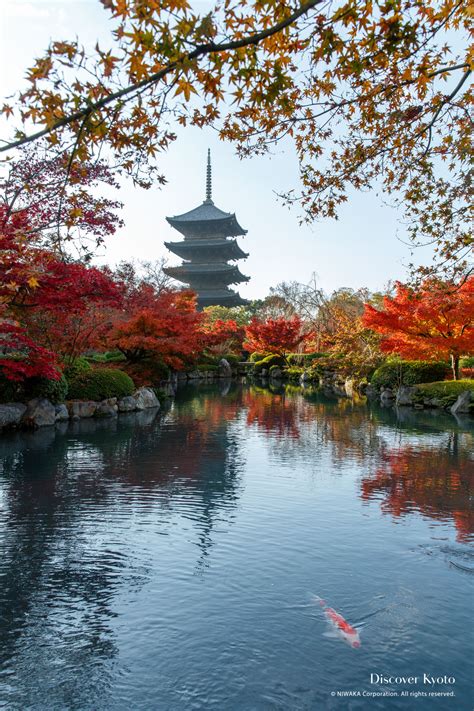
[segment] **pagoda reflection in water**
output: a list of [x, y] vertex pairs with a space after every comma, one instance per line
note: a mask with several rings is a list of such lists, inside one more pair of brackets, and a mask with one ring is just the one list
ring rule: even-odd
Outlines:
[[216, 207], [212, 199], [212, 182], [210, 153], [208, 149], [206, 189], [206, 198], [200, 206], [180, 215], [166, 218], [169, 224], [184, 236], [184, 240], [177, 242], [165, 242], [165, 246], [172, 252], [184, 260], [181, 265], [163, 269], [167, 275], [183, 283], [197, 293], [198, 308], [214, 305], [231, 306], [245, 305], [247, 301], [241, 297], [239, 293], [231, 289], [229, 285], [249, 281], [249, 277], [242, 274], [237, 265], [228, 263], [245, 258], [249, 255], [241, 250], [235, 237], [244, 235], [248, 232], [240, 226], [234, 213], [225, 212]]

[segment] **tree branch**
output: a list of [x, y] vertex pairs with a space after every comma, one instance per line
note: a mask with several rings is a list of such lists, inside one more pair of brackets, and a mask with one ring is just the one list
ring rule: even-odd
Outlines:
[[192, 61], [201, 57], [213, 54], [259, 44], [263, 40], [274, 35], [287, 28], [317, 5], [321, 4], [325, 0], [309, 0], [285, 19], [270, 28], [241, 39], [218, 44], [211, 42], [198, 46], [195, 50], [174, 61], [143, 80], [112, 93], [95, 102], [91, 102], [85, 107], [71, 114], [60, 119], [50, 126], [46, 128], [0, 147], [0, 152], [13, 149], [36, 140], [70, 124], [85, 119], [93, 113], [107, 106], [115, 101], [131, 94], [138, 90], [149, 87], [162, 79], [171, 72], [179, 68], [182, 63]]

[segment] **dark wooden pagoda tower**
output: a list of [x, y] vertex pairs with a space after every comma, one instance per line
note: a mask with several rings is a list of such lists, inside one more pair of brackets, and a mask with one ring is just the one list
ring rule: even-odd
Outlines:
[[166, 218], [170, 225], [184, 236], [184, 240], [177, 242], [165, 242], [165, 246], [172, 252], [184, 260], [180, 266], [164, 268], [165, 274], [183, 283], [197, 293], [199, 309], [212, 305], [233, 306], [249, 303], [235, 291], [229, 288], [229, 285], [249, 281], [249, 277], [242, 274], [236, 264], [229, 263], [249, 256], [239, 248], [236, 238], [248, 232], [240, 226], [234, 214], [224, 212], [215, 206], [212, 199], [212, 184], [210, 150], [208, 150], [206, 188], [206, 198], [200, 206], [180, 215]]

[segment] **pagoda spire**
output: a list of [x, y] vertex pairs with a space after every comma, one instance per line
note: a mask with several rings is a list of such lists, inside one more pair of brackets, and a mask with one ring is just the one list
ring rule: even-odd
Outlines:
[[206, 183], [206, 202], [212, 203], [212, 176], [211, 159], [211, 155], [210, 148], [208, 148], [207, 162]]

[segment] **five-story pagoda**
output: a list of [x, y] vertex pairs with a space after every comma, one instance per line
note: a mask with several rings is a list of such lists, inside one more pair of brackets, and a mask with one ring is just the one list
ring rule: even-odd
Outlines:
[[242, 274], [237, 265], [229, 263], [249, 256], [238, 247], [235, 237], [244, 235], [248, 232], [240, 226], [234, 214], [224, 212], [215, 206], [212, 199], [212, 186], [210, 150], [208, 150], [206, 189], [206, 199], [199, 207], [180, 215], [166, 218], [170, 225], [184, 236], [184, 240], [177, 242], [165, 242], [166, 247], [184, 260], [180, 266], [164, 268], [165, 274], [185, 284], [197, 294], [199, 308], [213, 305], [234, 306], [249, 303], [235, 291], [229, 288], [229, 284], [236, 284], [249, 281], [249, 277]]

